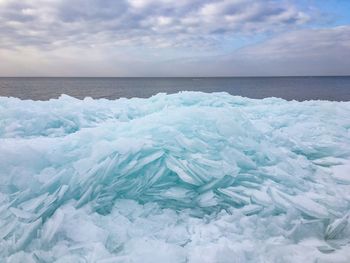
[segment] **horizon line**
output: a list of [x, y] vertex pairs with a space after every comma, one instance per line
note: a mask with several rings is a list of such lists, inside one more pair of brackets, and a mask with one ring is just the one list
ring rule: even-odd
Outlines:
[[192, 79], [201, 78], [278, 78], [299, 77], [305, 77], [303, 78], [311, 77], [309, 78], [316, 77], [350, 77], [350, 74], [346, 75], [262, 75], [264, 76], [259, 75], [239, 76], [0, 76], [0, 78], [194, 78]]

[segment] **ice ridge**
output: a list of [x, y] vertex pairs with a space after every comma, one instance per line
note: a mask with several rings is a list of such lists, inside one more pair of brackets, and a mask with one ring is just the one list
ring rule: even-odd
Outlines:
[[[218, 93], [182, 92], [174, 95], [159, 94], [147, 99], [94, 100], [90, 98], [79, 100], [65, 95], [49, 101], [25, 101], [13, 98], [0, 97], [0, 258], [14, 263], [30, 257], [35, 262], [129, 262], [147, 261], [144, 256], [156, 253], [160, 260], [179, 262], [227, 262], [235, 255], [244, 262], [258, 262], [258, 258], [277, 260], [284, 249], [295, 249], [301, 257], [318, 258], [325, 262], [336, 257], [339, 262], [349, 260], [350, 168], [350, 103], [319, 101], [295, 102], [274, 98], [255, 100]], [[281, 262], [299, 262], [284, 254]], [[206, 258], [199, 252], [207, 248], [211, 251]], [[168, 252], [153, 252], [159, 245]], [[238, 246], [233, 246], [241, 239], [248, 241]], [[280, 252], [270, 250], [272, 246], [281, 247]], [[257, 233], [250, 232], [253, 225]], [[259, 251], [260, 241], [265, 243]]]

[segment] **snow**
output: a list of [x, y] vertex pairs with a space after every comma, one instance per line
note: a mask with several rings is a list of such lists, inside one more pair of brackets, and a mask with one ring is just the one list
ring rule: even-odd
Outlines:
[[256, 100], [233, 96], [223, 93], [182, 92], [174, 95], [159, 94], [147, 99], [94, 100], [90, 98], [79, 100], [65, 95], [49, 101], [34, 101], [0, 97], [0, 262], [286, 262], [350, 262], [350, 256], [350, 116], [350, 102], [311, 101], [299, 102], [272, 98]]

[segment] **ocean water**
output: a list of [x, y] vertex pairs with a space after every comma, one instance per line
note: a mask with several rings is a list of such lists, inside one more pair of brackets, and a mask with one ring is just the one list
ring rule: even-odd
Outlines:
[[282, 98], [288, 100], [317, 100], [350, 101], [350, 77], [262, 77], [230, 78], [225, 78], [0, 78], [0, 96], [8, 96], [17, 97], [22, 99], [45, 100], [52, 98], [57, 98], [62, 94], [66, 94], [78, 98], [88, 97], [114, 99], [122, 97], [130, 98], [135, 97], [146, 98], [161, 92], [169, 94], [176, 93], [180, 91], [226, 92], [232, 95], [236, 95], [251, 98], [260, 98], [273, 97]]
[[[0, 262], [8, 263], [69, 262], [117, 263], [132, 262], [216, 263], [249, 262], [308, 262], [349, 263], [350, 258], [350, 102], [345, 97], [348, 78], [317, 78], [313, 83], [314, 94], [308, 93], [308, 78], [272, 79], [258, 79], [149, 79], [1, 79], [2, 89], [19, 98], [0, 96]], [[250, 83], [251, 87], [241, 88], [241, 92], [254, 89], [260, 92], [240, 95], [255, 97], [278, 96], [271, 86], [293, 101], [277, 98], [255, 99], [230, 95], [239, 89], [231, 88], [235, 82]], [[308, 99], [316, 99], [326, 82], [333, 88], [323, 88], [330, 97], [324, 96], [322, 100], [302, 101]], [[205, 92], [176, 90], [188, 89], [189, 83], [195, 83], [192, 88], [206, 87]], [[209, 93], [214, 86], [227, 91]], [[304, 88], [300, 88], [295, 82], [304, 83]]]

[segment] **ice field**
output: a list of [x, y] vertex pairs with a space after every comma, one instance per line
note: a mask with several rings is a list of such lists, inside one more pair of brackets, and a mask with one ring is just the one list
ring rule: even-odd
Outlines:
[[89, 98], [79, 100], [65, 95], [49, 101], [34, 101], [0, 97], [0, 262], [96, 262], [100, 263], [135, 262], [350, 262], [350, 102], [305, 101], [301, 102], [272, 98], [256, 100], [219, 93], [182, 92], [174, 95], [159, 94], [147, 99], [96, 100]]

